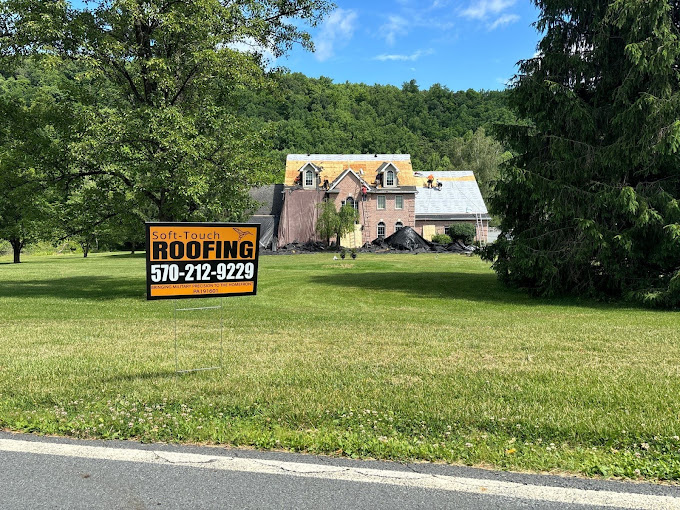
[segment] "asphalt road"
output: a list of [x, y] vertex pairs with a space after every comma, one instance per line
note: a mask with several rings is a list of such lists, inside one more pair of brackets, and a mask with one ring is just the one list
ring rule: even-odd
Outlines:
[[116, 441], [79, 441], [0, 432], [0, 509], [180, 509], [191, 508], [210, 509], [227, 508], [250, 509], [416, 509], [420, 508], [499, 509], [553, 509], [566, 510], [608, 508], [680, 509], [680, 487], [587, 480], [578, 478], [519, 474], [423, 463], [410, 464], [342, 459], [275, 452], [260, 452], [224, 448], [142, 444]]

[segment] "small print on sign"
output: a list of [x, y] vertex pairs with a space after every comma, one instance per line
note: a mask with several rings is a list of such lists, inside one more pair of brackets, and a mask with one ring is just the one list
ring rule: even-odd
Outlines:
[[161, 299], [255, 295], [256, 291], [260, 224], [202, 223], [146, 223], [147, 299]]

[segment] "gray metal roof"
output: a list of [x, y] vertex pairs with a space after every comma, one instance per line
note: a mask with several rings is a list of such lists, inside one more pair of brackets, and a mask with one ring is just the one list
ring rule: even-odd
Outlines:
[[377, 159], [383, 161], [410, 161], [411, 157], [410, 154], [288, 154], [286, 160], [295, 161], [365, 161], [371, 159]]
[[[475, 221], [477, 215], [473, 214], [450, 214], [434, 214], [426, 215], [420, 214], [416, 216], [416, 221]], [[492, 219], [490, 215], [481, 213], [479, 217], [483, 220], [490, 220]]]
[[416, 220], [420, 216], [474, 214], [478, 213], [484, 215], [489, 214], [476, 181], [469, 178], [474, 176], [472, 171], [449, 171], [447, 172], [431, 172], [435, 179], [435, 185], [437, 180], [441, 180], [443, 189], [439, 190], [435, 187], [431, 189], [420, 187], [416, 196], [415, 207]]

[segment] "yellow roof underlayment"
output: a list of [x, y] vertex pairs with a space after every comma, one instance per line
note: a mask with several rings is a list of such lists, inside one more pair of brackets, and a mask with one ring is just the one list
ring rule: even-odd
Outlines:
[[[426, 187], [427, 183], [428, 172], [419, 172], [419, 175], [414, 175], [410, 155], [380, 155], [376, 158], [374, 154], [369, 155], [312, 155], [308, 156], [290, 155], [287, 160], [284, 185], [293, 186], [295, 180], [303, 166], [310, 162], [317, 166], [322, 168], [321, 181], [328, 179], [330, 184], [343, 172], [349, 168], [353, 170], [370, 184], [374, 183], [377, 169], [384, 163], [392, 163], [399, 171], [397, 175], [399, 186], [409, 186]], [[476, 181], [474, 174], [470, 172], [464, 172], [467, 175], [459, 175], [463, 172], [452, 172], [451, 176], [442, 175], [448, 172], [436, 172], [436, 180], [445, 181]]]
[[[438, 177], [435, 178], [435, 186], [437, 180], [444, 182], [445, 181], [450, 182], [457, 181], [455, 182], [470, 181], [476, 181], [476, 180], [473, 174], [469, 175], [460, 176], [442, 177], [441, 173], [446, 173], [441, 171], [437, 173]], [[418, 177], [417, 175], [415, 178], [416, 182], [416, 186], [421, 187], [427, 186], [427, 180], [428, 174], [425, 172], [421, 172], [422, 176]]]
[[[399, 186], [414, 186], [418, 185], [413, 173], [412, 165], [410, 159], [406, 160], [396, 160], [377, 158], [372, 155], [366, 155], [364, 159], [358, 159], [359, 155], [352, 155], [352, 159], [340, 160], [306, 159], [288, 159], [286, 163], [286, 171], [284, 184], [288, 186], [294, 185], [295, 179], [304, 165], [310, 162], [317, 166], [322, 168], [321, 177], [321, 181], [327, 179], [332, 183], [341, 173], [350, 168], [367, 182], [372, 185], [375, 180], [377, 169], [384, 163], [391, 163], [399, 170], [397, 177]], [[399, 155], [401, 158], [405, 155]], [[363, 169], [363, 175], [360, 174]]]

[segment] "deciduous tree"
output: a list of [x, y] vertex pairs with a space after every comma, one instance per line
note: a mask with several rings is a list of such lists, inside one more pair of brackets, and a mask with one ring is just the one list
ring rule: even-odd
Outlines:
[[34, 67], [27, 67], [0, 78], [0, 238], [9, 241], [13, 249], [15, 263], [19, 263], [22, 249], [31, 242], [52, 238], [56, 222], [56, 206], [61, 196], [50, 183], [49, 170], [67, 164], [68, 157], [65, 148], [69, 142], [73, 116], [69, 105], [60, 98], [61, 93], [47, 74]]
[[146, 201], [154, 206], [158, 220], [211, 219], [240, 219], [250, 204], [247, 192], [269, 170], [262, 140], [245, 120], [234, 115], [228, 106], [216, 103], [217, 91], [257, 84], [261, 77], [264, 51], [250, 53], [234, 49], [246, 45], [280, 56], [297, 43], [311, 49], [311, 39], [300, 25], [317, 23], [330, 6], [327, 0], [172, 0], [105, 0], [88, 2], [85, 9], [75, 8], [66, 0], [4, 0], [0, 6], [0, 53], [5, 57], [39, 54], [80, 61], [87, 71], [86, 79], [98, 79], [112, 83], [115, 97], [93, 103], [86, 111], [85, 129], [80, 143], [72, 147], [78, 166], [66, 179], [107, 175], [115, 178], [132, 190], [142, 209]]

